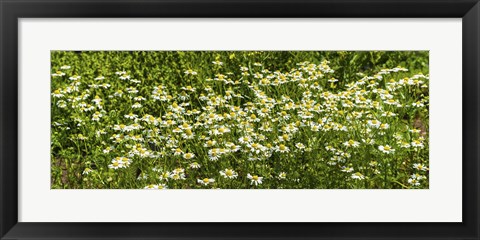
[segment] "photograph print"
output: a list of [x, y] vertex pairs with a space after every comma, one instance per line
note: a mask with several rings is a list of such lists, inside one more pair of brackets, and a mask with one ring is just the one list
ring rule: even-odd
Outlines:
[[51, 51], [51, 189], [347, 189], [429, 189], [429, 51]]

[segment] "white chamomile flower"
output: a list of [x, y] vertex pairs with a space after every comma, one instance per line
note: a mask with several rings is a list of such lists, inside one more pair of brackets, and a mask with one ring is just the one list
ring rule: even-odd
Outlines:
[[203, 179], [197, 179], [197, 182], [205, 186], [206, 186], [214, 182], [215, 182], [215, 180], [211, 178], [205, 178]]
[[65, 76], [66, 74], [60, 71], [55, 71], [57, 72], [50, 74], [54, 77]]
[[389, 154], [395, 152], [395, 148], [394, 150], [391, 146], [387, 145], [383, 146], [384, 145], [381, 145], [377, 148], [384, 153]]
[[275, 151], [283, 153], [289, 152], [289, 148], [283, 144], [281, 144], [275, 147]]
[[183, 87], [180, 89], [191, 92], [195, 92], [196, 90], [197, 89], [191, 86], [185, 86], [187, 87]]
[[382, 129], [387, 129], [391, 126], [387, 123], [383, 123], [381, 124], [380, 124], [379, 128]]
[[183, 149], [177, 148], [172, 150], [174, 151], [173, 152], [174, 156], [178, 156], [183, 154], [185, 153], [181, 150]]
[[130, 79], [130, 75], [124, 74], [119, 77], [121, 80], [129, 80]]
[[419, 140], [414, 140], [411, 142], [411, 146], [415, 147], [422, 148], [424, 147], [423, 143]]
[[251, 185], [255, 184], [256, 186], [260, 184], [262, 184], [263, 177], [260, 177], [256, 175], [254, 175], [252, 176], [249, 172], [247, 175], [247, 178], [251, 180]]
[[410, 130], [409, 131], [409, 132], [414, 133], [419, 133], [422, 131], [419, 129], [412, 129]]
[[349, 141], [343, 143], [343, 145], [344, 145], [348, 147], [353, 147], [355, 148], [359, 146], [361, 144], [358, 142], [353, 140], [349, 140]]
[[419, 163], [415, 163], [414, 165], [413, 163], [413, 168], [421, 171], [427, 171], [428, 169], [428, 167], [424, 165]]
[[137, 102], [133, 104], [132, 107], [133, 108], [141, 108], [142, 106], [143, 105]]
[[150, 184], [146, 186], [145, 185], [144, 189], [156, 190], [157, 189], [167, 189], [168, 187], [164, 184]]
[[354, 171], [354, 168], [353, 167], [349, 167], [343, 166], [341, 169], [342, 173], [343, 172], [349, 173]]
[[191, 153], [185, 153], [184, 155], [183, 153], [183, 158], [188, 160], [194, 158], [195, 156], [195, 154]]
[[99, 105], [102, 101], [102, 100], [97, 94], [92, 101], [93, 102], [97, 105]]
[[153, 190], [154, 189], [158, 189], [158, 185], [154, 184], [150, 184], [146, 186], [145, 185], [144, 189], [149, 189]]
[[95, 112], [92, 117], [92, 121], [99, 121], [100, 119], [103, 115], [99, 112]]
[[124, 115], [125, 118], [131, 119], [135, 119], [139, 116], [138, 115], [131, 113]]
[[413, 186], [418, 186], [420, 185], [420, 181], [418, 179], [414, 178], [409, 178], [408, 181], [409, 184]]
[[359, 172], [357, 172], [351, 175], [351, 177], [352, 179], [361, 180], [365, 179], [365, 176]]
[[103, 148], [103, 153], [108, 153], [113, 150], [113, 147], [109, 147], [111, 146], [107, 147], [104, 149]]
[[412, 102], [412, 106], [417, 107], [423, 107], [424, 105], [422, 102], [418, 101], [413, 103]]
[[251, 142], [252, 140], [249, 136], [246, 136], [239, 138], [239, 142], [243, 144], [247, 144]]
[[199, 169], [201, 166], [199, 163], [195, 162], [192, 163], [188, 166], [192, 169]]
[[302, 150], [305, 149], [305, 145], [302, 143], [296, 143], [295, 145], [298, 149]]
[[220, 175], [224, 177], [225, 178], [233, 179], [237, 177], [239, 175], [233, 170], [229, 169], [225, 169], [225, 170], [220, 171]]
[[81, 76], [75, 75], [68, 78], [71, 80], [78, 80], [82, 77]]
[[381, 124], [381, 122], [377, 120], [373, 119], [374, 120], [368, 120], [367, 122], [368, 126], [376, 128], [379, 128]]
[[197, 75], [197, 72], [190, 69], [186, 70], [184, 73], [187, 75]]
[[124, 161], [118, 161], [117, 159], [113, 159], [110, 165], [107, 166], [112, 169], [116, 169], [125, 167], [124, 163], [122, 162]]
[[55, 90], [52, 94], [53, 97], [59, 98], [64, 96], [61, 91], [62, 90], [56, 89], [58, 90]]
[[180, 180], [184, 180], [186, 179], [186, 175], [182, 172], [172, 172], [169, 177], [170, 178], [176, 181]]
[[241, 148], [241, 147], [233, 143], [229, 142], [230, 143], [226, 143], [225, 145], [230, 152], [236, 152], [240, 150]]
[[83, 175], [87, 175], [91, 172], [93, 171], [93, 170], [89, 168], [85, 168], [83, 172], [82, 173]]

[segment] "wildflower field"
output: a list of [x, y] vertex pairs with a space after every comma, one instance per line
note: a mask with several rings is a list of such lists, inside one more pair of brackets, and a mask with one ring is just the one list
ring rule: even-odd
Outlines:
[[51, 189], [403, 189], [429, 189], [429, 53], [425, 51], [138, 51], [51, 51]]

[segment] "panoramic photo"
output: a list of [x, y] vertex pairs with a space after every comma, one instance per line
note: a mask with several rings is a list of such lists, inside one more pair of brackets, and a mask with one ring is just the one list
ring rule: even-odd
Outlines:
[[347, 189], [429, 189], [429, 51], [51, 51], [51, 189]]

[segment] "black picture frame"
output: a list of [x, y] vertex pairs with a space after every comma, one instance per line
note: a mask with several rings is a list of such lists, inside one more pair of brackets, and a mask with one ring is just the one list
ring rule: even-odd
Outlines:
[[[0, 96], [0, 239], [7, 239], [480, 239], [479, 220], [479, 121], [480, 15], [480, 5], [478, 0], [294, 0], [122, 0], [115, 1], [98, 0], [0, 0], [1, 29]], [[277, 18], [281, 17], [320, 18], [394, 18], [462, 18], [462, 56], [463, 60], [462, 99], [463, 182], [462, 189], [463, 222], [459, 223], [270, 223], [34, 223], [18, 222], [18, 88], [18, 18], [131, 18], [161, 17], [189, 18], [194, 17], [240, 17]]]

